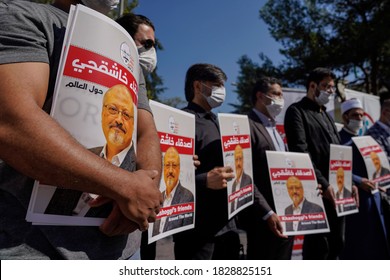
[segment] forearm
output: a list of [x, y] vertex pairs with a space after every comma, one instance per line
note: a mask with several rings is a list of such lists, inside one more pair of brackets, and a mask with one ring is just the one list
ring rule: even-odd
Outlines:
[[162, 169], [162, 161], [160, 145], [158, 136], [157, 132], [152, 115], [148, 111], [144, 110], [138, 110], [138, 126], [137, 149], [137, 169], [141, 169], [158, 170], [158, 176], [155, 181], [157, 184], [157, 188], [160, 181]]
[[3, 115], [0, 124], [0, 154], [2, 159], [20, 172], [32, 178], [47, 184], [89, 192], [96, 193], [113, 198], [113, 192], [119, 192], [115, 188], [119, 187], [120, 183], [112, 184], [119, 176], [122, 171], [105, 160], [97, 156], [90, 152], [81, 145], [48, 115], [35, 105], [34, 109], [30, 108], [29, 114], [22, 114], [20, 117], [17, 113], [7, 117]]

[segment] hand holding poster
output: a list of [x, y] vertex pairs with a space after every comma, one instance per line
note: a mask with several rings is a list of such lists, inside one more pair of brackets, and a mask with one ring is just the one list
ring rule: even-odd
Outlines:
[[322, 200], [318, 194], [316, 177], [309, 155], [302, 153], [279, 152], [273, 151], [266, 151], [267, 160], [269, 168], [269, 172], [273, 195], [275, 203], [276, 211], [284, 227], [284, 231], [286, 235], [296, 235], [329, 232], [327, 218]]
[[[135, 171], [135, 161], [137, 126], [138, 80], [140, 71], [137, 48], [131, 36], [119, 24], [107, 17], [82, 5], [72, 6], [69, 16], [53, 99], [51, 116], [79, 142], [92, 152], [106, 159], [112, 163], [126, 170]], [[88, 202], [98, 195], [53, 186], [44, 185], [36, 181], [34, 187], [26, 219], [34, 223], [44, 224], [73, 225], [86, 225], [95, 226], [100, 225], [112, 210], [112, 203], [108, 203], [100, 207], [91, 208]]]
[[195, 120], [194, 115], [188, 113], [153, 101], [149, 101], [151, 106], [160, 140], [160, 145], [163, 155], [163, 170], [160, 185], [160, 190], [163, 196], [164, 201], [156, 220], [149, 228], [148, 235], [150, 243], [172, 234], [180, 232], [194, 227], [195, 219], [195, 169], [193, 164], [195, 129]]
[[357, 213], [358, 211], [353, 195], [352, 188], [352, 147], [331, 144], [330, 156], [329, 171], [329, 181], [330, 185], [334, 188], [335, 197], [336, 201], [336, 211], [338, 216], [343, 216], [348, 214]]
[[243, 209], [253, 203], [253, 199], [252, 162], [250, 131], [247, 115], [223, 114], [219, 113], [218, 118], [220, 127], [224, 164], [224, 166], [230, 166], [234, 169], [235, 178], [227, 183], [228, 197], [228, 207], [229, 219]]
[[353, 137], [352, 139], [359, 151], [362, 156], [366, 166], [368, 177], [368, 179], [375, 183], [376, 188], [372, 192], [374, 193], [378, 191], [377, 187], [382, 187], [380, 188], [386, 189], [390, 187], [390, 168], [388, 160], [386, 155], [378, 143], [370, 136], [361, 136], [359, 137]]

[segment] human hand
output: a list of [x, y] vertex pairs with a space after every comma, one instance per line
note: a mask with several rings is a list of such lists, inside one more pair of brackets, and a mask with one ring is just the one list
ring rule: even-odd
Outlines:
[[323, 191], [322, 186], [321, 184], [318, 184], [316, 190], [317, 188], [318, 192], [317, 196], [321, 196], [320, 195], [322, 196], [323, 195]]
[[284, 235], [283, 232], [283, 228], [280, 221], [278, 216], [274, 213], [266, 220], [266, 221], [270, 230], [274, 233], [274, 235], [280, 238], [288, 238], [288, 236]]
[[354, 184], [352, 187], [352, 196], [354, 199], [357, 207], [359, 207], [360, 203], [359, 205], [359, 196], [358, 189]]
[[127, 186], [119, 190], [119, 195], [113, 199], [117, 203], [120, 210], [126, 218], [136, 223], [141, 231], [144, 231], [148, 229], [148, 222], [154, 222], [156, 218], [156, 214], [160, 211], [160, 206], [163, 202], [161, 192], [155, 186], [154, 180], [158, 174], [158, 172], [154, 170], [139, 170], [132, 173]]
[[108, 236], [116, 236], [121, 235], [128, 234], [138, 229], [139, 228], [138, 224], [126, 218], [123, 214], [119, 208], [118, 204], [114, 202], [113, 204], [113, 208], [111, 212], [107, 218], [104, 221], [100, 227], [101, 232]]
[[324, 198], [331, 202], [334, 208], [336, 208], [335, 196], [333, 188], [330, 184], [326, 190], [323, 190], [323, 194], [322, 192], [323, 198]]
[[216, 189], [214, 190], [220, 189], [227, 188], [227, 182], [235, 177], [233, 173], [233, 169], [231, 167], [227, 166], [228, 167], [216, 167], [208, 172], [207, 175], [207, 187], [211, 189]]
[[362, 178], [362, 180], [359, 186], [361, 189], [369, 193], [371, 193], [374, 189], [375, 191], [376, 187], [374, 183], [366, 178]]
[[198, 159], [198, 155], [194, 154], [196, 155], [193, 155], [193, 163], [196, 170], [198, 166], [199, 167], [201, 163]]

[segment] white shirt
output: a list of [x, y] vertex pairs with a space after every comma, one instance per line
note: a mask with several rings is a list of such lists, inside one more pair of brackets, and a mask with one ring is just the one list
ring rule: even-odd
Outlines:
[[[173, 188], [168, 196], [166, 195], [166, 191], [164, 191], [163, 195], [164, 199], [163, 203], [163, 207], [167, 207], [171, 206], [172, 201], [176, 191], [177, 187], [179, 183], [179, 180], [178, 182], [174, 188]], [[167, 216], [166, 216], [160, 219], [160, 227], [159, 232], [162, 233], [164, 229], [165, 224], [167, 219]]]
[[[293, 205], [293, 214], [296, 215], [300, 215], [302, 210], [303, 203], [305, 200], [304, 198], [301, 203], [296, 207], [295, 207], [293, 203], [292, 207]], [[297, 231], [298, 226], [299, 222], [300, 221], [293, 221], [293, 230], [296, 231]]]
[[271, 119], [255, 108], [253, 108], [253, 110], [260, 119], [262, 123], [266, 129], [268, 133], [271, 138], [277, 152], [278, 151], [286, 151], [284, 142], [283, 141], [279, 133], [276, 128], [276, 124], [275, 120]]

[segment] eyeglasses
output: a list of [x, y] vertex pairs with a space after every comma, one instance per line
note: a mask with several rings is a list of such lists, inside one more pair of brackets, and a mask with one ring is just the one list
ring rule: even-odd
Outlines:
[[326, 91], [336, 92], [336, 87], [330, 84], [320, 84], [321, 87], [325, 88]]
[[140, 42], [142, 46], [143, 45], [145, 48], [145, 49], [149, 50], [150, 48], [155, 47], [156, 44], [155, 41], [151, 39], [146, 39], [148, 40], [144, 40]]
[[123, 118], [127, 121], [128, 121], [134, 117], [127, 111], [125, 110], [120, 110], [115, 107], [116, 106], [110, 105], [104, 105], [104, 107], [108, 110], [109, 114], [115, 116], [121, 114]]

